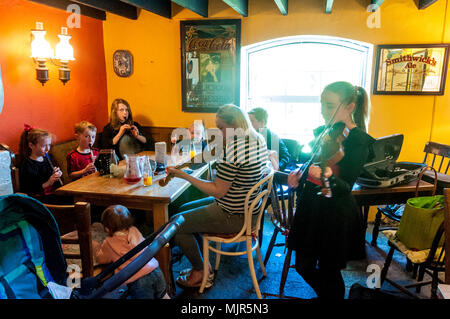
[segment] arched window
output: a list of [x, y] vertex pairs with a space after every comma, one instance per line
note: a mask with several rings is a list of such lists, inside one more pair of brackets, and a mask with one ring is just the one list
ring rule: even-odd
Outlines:
[[277, 39], [242, 47], [241, 52], [242, 74], [241, 83], [241, 106], [247, 111], [255, 107], [263, 107], [269, 112], [268, 127], [282, 138], [295, 139], [305, 146], [304, 151], [308, 150], [307, 144], [313, 140], [312, 129], [324, 124], [320, 112], [320, 93], [327, 84], [336, 81], [347, 81], [355, 85], [363, 87], [370, 93], [370, 85], [373, 45], [366, 43], [340, 38], [324, 36], [297, 36]]

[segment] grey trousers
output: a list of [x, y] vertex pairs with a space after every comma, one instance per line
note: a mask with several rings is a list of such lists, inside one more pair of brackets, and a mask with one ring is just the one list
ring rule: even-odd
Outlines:
[[198, 233], [231, 233], [238, 232], [242, 229], [244, 222], [244, 214], [230, 214], [222, 210], [212, 196], [207, 198], [202, 199], [182, 205], [179, 211], [183, 211], [176, 216], [181, 215], [185, 218], [185, 221], [179, 229], [174, 237], [174, 243], [179, 246], [192, 265], [193, 269], [198, 270], [203, 270], [203, 261], [202, 254], [195, 236]]

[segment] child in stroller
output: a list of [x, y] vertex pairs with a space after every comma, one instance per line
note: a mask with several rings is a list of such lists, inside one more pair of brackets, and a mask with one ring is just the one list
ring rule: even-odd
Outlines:
[[[62, 251], [60, 235], [56, 222], [48, 209], [39, 201], [28, 196], [17, 194], [0, 196], [0, 299], [53, 299], [60, 298], [52, 287], [68, 288], [64, 298], [81, 299], [115, 298], [124, 296], [116, 293], [122, 289], [124, 283], [134, 275], [151, 260], [161, 247], [167, 244], [184, 220], [177, 218], [170, 221], [148, 237], [130, 251], [113, 263], [109, 265], [97, 276], [89, 278], [84, 278], [81, 282], [81, 288], [70, 288], [65, 286], [69, 283], [67, 271], [67, 264]], [[139, 252], [142, 252], [122, 269], [109, 278], [106, 277]]]

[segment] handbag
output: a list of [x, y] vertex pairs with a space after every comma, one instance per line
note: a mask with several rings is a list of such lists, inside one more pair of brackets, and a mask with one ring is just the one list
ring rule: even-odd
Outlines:
[[[420, 172], [418, 181], [416, 187], [415, 197], [408, 199], [403, 212], [396, 235], [398, 239], [410, 249], [415, 250], [423, 250], [431, 248], [433, 240], [439, 227], [444, 220], [444, 199], [443, 195], [435, 195], [437, 183], [437, 178], [435, 177], [434, 188], [431, 196], [418, 197], [418, 187], [424, 173], [428, 168], [434, 171], [436, 177], [438, 176], [434, 168], [427, 166]], [[444, 242], [444, 237], [438, 245], [442, 246]]]

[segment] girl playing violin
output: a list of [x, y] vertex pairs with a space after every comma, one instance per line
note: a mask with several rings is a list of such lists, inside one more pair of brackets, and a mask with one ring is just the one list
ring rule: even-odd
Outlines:
[[[320, 299], [343, 299], [345, 295], [345, 285], [340, 270], [345, 268], [347, 261], [365, 258], [363, 235], [363, 223], [354, 198], [351, 193], [352, 187], [367, 160], [372, 156], [372, 145], [375, 140], [366, 133], [366, 120], [368, 116], [368, 97], [364, 89], [346, 82], [334, 82], [325, 87], [321, 96], [321, 111], [325, 122], [331, 126], [342, 121], [345, 125], [344, 133], [346, 137], [342, 143], [344, 154], [343, 158], [334, 165], [326, 164], [323, 174], [320, 165], [312, 164], [306, 172], [296, 171], [291, 173], [288, 178], [289, 187], [297, 188], [296, 214], [288, 238], [288, 247], [296, 251], [296, 257], [295, 266], [297, 271], [314, 290]], [[324, 178], [328, 180], [331, 191], [331, 197], [324, 196], [319, 190], [324, 187], [320, 185]], [[314, 131], [316, 136], [326, 127], [320, 127]], [[308, 174], [303, 179], [301, 174]]]

